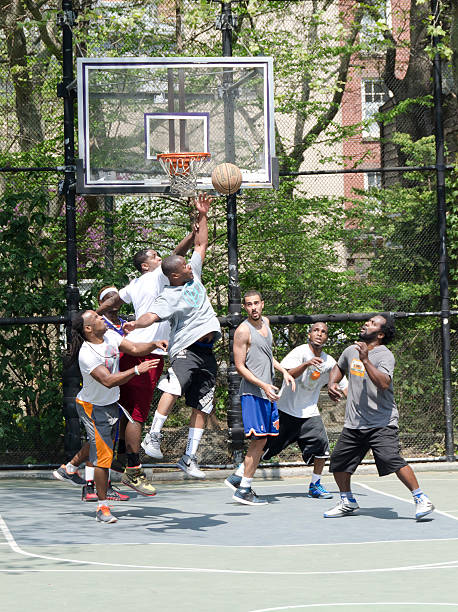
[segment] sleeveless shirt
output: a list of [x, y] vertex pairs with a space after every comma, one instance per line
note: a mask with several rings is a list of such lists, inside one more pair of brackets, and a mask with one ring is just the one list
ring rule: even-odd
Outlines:
[[[272, 334], [269, 326], [265, 322], [263, 317], [263, 322], [267, 329], [267, 337], [265, 337], [247, 320], [241, 323], [248, 326], [250, 333], [250, 346], [247, 352], [245, 363], [246, 367], [259, 379], [268, 384], [273, 384], [274, 372], [272, 346]], [[253, 395], [267, 399], [265, 392], [258, 386], [242, 378], [239, 391], [240, 395]]]

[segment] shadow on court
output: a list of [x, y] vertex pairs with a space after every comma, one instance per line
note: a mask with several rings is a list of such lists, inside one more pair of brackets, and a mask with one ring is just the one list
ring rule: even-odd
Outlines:
[[[104, 603], [103, 590], [96, 576], [101, 574], [116, 588], [116, 604], [132, 605], [134, 600], [128, 597], [131, 588], [152, 593], [155, 610], [181, 610], [184, 606], [191, 610], [225, 610], [249, 612], [260, 610], [301, 608], [310, 605], [321, 607], [344, 603], [368, 602], [367, 610], [375, 610], [381, 597], [390, 610], [405, 609], [399, 602], [453, 603], [458, 600], [458, 497], [454, 474], [422, 476], [424, 488], [432, 498], [438, 510], [420, 522], [414, 520], [414, 506], [408, 493], [395, 478], [378, 479], [374, 476], [355, 477], [354, 490], [361, 508], [354, 516], [325, 520], [322, 513], [336, 503], [338, 496], [331, 482], [326, 480], [334, 499], [318, 500], [306, 498], [306, 483], [302, 480], [256, 481], [254, 489], [270, 503], [259, 507], [241, 506], [232, 500], [232, 491], [220, 483], [190, 483], [158, 486], [158, 495], [149, 499], [132, 493], [130, 501], [112, 504], [112, 511], [120, 520], [114, 525], [105, 525], [95, 522], [96, 504], [80, 502], [80, 489], [52, 481], [0, 481], [3, 543], [0, 548], [0, 583], [10, 575], [19, 584], [21, 605], [32, 610], [57, 610], [58, 600], [71, 611], [81, 608], [65, 589], [65, 581], [79, 579], [100, 607]], [[47, 590], [43, 599], [36, 599], [28, 584], [42, 593], [42, 580], [53, 588], [57, 605], [50, 603]], [[150, 609], [152, 604], [135, 600], [136, 610]], [[245, 595], [234, 599], [235, 590]], [[69, 578], [62, 578], [62, 572], [69, 572]]]

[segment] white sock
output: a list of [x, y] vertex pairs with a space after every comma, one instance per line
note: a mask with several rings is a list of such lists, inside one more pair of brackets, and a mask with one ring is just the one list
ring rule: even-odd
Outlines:
[[245, 476], [244, 475], [244, 463], [242, 462], [238, 467], [236, 471], [235, 470], [235, 475], [241, 477]]
[[76, 473], [78, 469], [78, 467], [76, 467], [71, 463], [70, 462], [65, 465], [67, 473], [72, 474]]
[[247, 478], [243, 476], [240, 484], [240, 488], [251, 488], [251, 485], [253, 478]]
[[98, 505], [97, 509], [102, 508], [100, 507], [105, 506], [107, 505], [107, 501], [106, 499], [104, 500], [100, 500], [98, 501]]
[[414, 497], [417, 496], [424, 495], [424, 494], [421, 488], [417, 488], [417, 489], [411, 491], [411, 492]]
[[95, 470], [94, 466], [87, 466], [86, 464], [85, 469], [85, 480], [88, 481], [94, 481], [94, 478]]
[[344, 501], [346, 500], [354, 502], [356, 501], [352, 492], [350, 491], [346, 492], [341, 492], [340, 495], [341, 499]]
[[108, 481], [110, 484], [111, 480], [111, 468], [109, 468], [108, 471]]
[[199, 428], [191, 428], [190, 426], [189, 430], [187, 444], [185, 453], [190, 457], [194, 456], [196, 453], [201, 439], [203, 434], [204, 430]]
[[168, 417], [168, 415], [163, 415], [161, 414], [156, 410], [150, 430], [150, 434], [155, 433], [160, 433], [161, 430], [165, 422]]
[[311, 480], [312, 484], [315, 484], [320, 481], [321, 475], [322, 474], [318, 474], [312, 473], [312, 476]]

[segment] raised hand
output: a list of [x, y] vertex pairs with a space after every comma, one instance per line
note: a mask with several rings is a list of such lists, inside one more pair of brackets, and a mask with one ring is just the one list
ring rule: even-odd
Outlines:
[[198, 212], [202, 214], [207, 215], [209, 211], [210, 206], [212, 203], [214, 198], [208, 194], [200, 192], [194, 200], [195, 205]]

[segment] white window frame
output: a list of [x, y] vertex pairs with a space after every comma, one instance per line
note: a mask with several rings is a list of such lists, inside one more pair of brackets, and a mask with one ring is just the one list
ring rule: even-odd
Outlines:
[[[378, 78], [363, 78], [361, 81], [361, 114], [363, 122], [371, 119], [378, 111], [381, 106], [387, 101], [391, 94], [387, 90], [385, 100], [377, 100], [370, 102], [366, 102], [366, 84], [380, 83], [384, 86], [382, 79]], [[380, 136], [380, 128], [377, 122], [374, 119], [372, 122], [364, 126], [362, 132], [363, 139], [378, 139]], [[379, 94], [372, 91], [374, 97]]]

